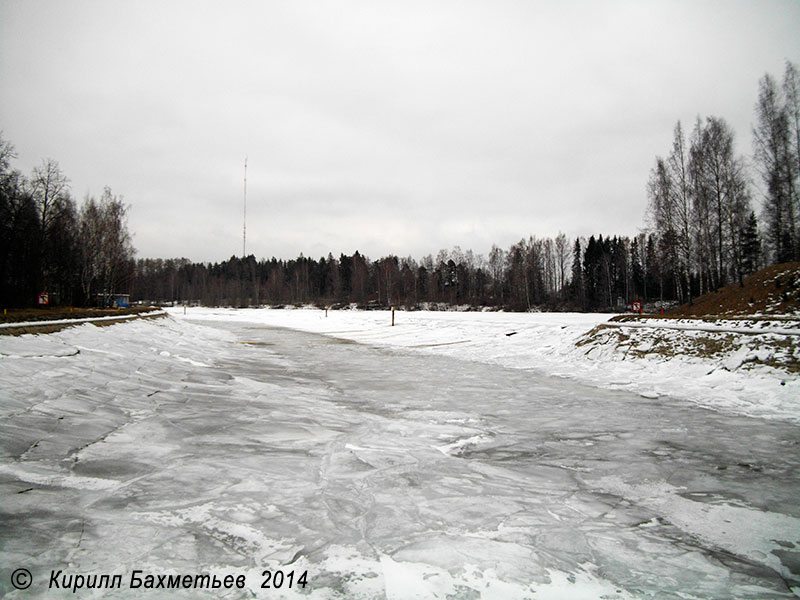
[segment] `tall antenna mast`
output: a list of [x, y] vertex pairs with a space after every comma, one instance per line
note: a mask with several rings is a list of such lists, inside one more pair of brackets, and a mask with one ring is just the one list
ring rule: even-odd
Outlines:
[[243, 252], [242, 257], [245, 258], [246, 256], [246, 205], [247, 183], [247, 157], [245, 157], [244, 170], [244, 188], [243, 221]]

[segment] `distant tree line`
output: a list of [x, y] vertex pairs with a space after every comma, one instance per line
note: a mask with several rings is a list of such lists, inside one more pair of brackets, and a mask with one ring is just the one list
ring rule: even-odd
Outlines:
[[126, 222], [126, 207], [121, 197], [115, 196], [107, 186], [99, 199], [87, 195], [79, 208], [70, 193], [69, 181], [55, 160], [46, 159], [27, 177], [10, 166], [15, 154], [13, 145], [0, 136], [0, 304], [4, 307], [23, 307], [35, 305], [40, 292], [48, 292], [51, 304], [74, 305], [95, 305], [115, 293], [130, 292], [135, 272], [134, 253]]
[[[91, 303], [104, 293], [131, 291], [133, 300], [239, 306], [298, 304], [427, 307], [460, 305], [518, 310], [608, 310], [628, 306], [632, 300], [682, 302], [734, 281], [768, 264], [800, 259], [800, 82], [796, 66], [787, 62], [782, 83], [767, 73], [760, 81], [755, 115], [753, 156], [750, 162], [736, 152], [733, 130], [722, 117], [698, 118], [688, 136], [678, 121], [668, 155], [656, 157], [646, 188], [648, 202], [644, 232], [634, 237], [600, 235], [570, 240], [561, 232], [554, 238], [525, 237], [505, 250], [494, 245], [486, 257], [458, 247], [419, 259], [391, 255], [373, 260], [359, 253], [334, 257], [257, 260], [254, 256], [234, 257], [220, 263], [194, 263], [187, 259], [134, 259], [122, 201], [107, 188], [99, 200], [87, 196], [79, 210], [69, 194], [68, 181], [53, 160], [44, 161], [28, 179], [9, 167], [14, 147], [0, 139], [0, 208], [2, 220], [2, 305], [30, 305], [39, 289], [53, 291], [61, 303]], [[750, 163], [762, 185], [753, 186]], [[758, 193], [761, 219], [752, 207]]]
[[390, 255], [374, 261], [359, 253], [314, 259], [301, 256], [293, 260], [258, 260], [252, 255], [245, 258], [232, 257], [221, 263], [194, 263], [186, 259], [139, 259], [136, 264], [135, 300], [230, 306], [313, 304], [324, 306], [356, 305], [360, 307], [430, 307], [450, 306], [489, 307], [521, 311], [534, 309], [555, 310], [594, 310], [625, 307], [634, 298], [657, 297], [662, 286], [656, 269], [655, 236], [642, 234], [632, 239], [625, 237], [577, 239], [572, 243], [561, 233], [554, 238], [527, 238], [519, 241], [506, 250], [493, 246], [487, 258], [456, 247], [418, 260]]

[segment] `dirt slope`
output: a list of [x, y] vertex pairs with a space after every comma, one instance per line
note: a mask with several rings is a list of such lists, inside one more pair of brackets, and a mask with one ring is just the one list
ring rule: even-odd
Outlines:
[[780, 316], [795, 317], [800, 316], [800, 262], [792, 262], [768, 267], [744, 278], [743, 286], [734, 283], [704, 295], [694, 300], [692, 304], [684, 304], [669, 312], [668, 317], [741, 317], [764, 316], [776, 317]]

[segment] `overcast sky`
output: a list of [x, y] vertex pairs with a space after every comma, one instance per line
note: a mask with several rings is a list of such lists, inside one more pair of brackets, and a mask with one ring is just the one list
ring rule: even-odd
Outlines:
[[787, 59], [800, 64], [800, 1], [641, 1], [359, 1], [149, 2], [0, 0], [0, 130], [18, 149], [15, 166], [27, 174], [45, 158], [55, 158], [71, 181], [74, 198], [100, 194], [107, 184], [129, 204], [129, 225], [139, 257], [186, 257], [198, 261], [219, 261], [242, 252], [244, 162], [247, 155], [247, 254], [287, 258], [361, 252], [375, 259], [388, 254], [417, 257], [456, 245], [486, 255], [494, 242], [504, 248], [526, 236], [636, 234], [643, 225], [646, 183], [655, 155], [669, 152], [673, 126], [680, 118], [688, 131], [697, 116], [720, 115], [734, 126], [739, 153], [751, 154], [750, 132], [759, 78], [768, 71], [780, 79]]

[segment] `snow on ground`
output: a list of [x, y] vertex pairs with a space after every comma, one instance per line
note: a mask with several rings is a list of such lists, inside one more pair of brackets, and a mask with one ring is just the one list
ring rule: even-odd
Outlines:
[[[643, 379], [636, 363], [611, 356], [589, 357], [572, 343], [606, 317], [598, 315], [439, 313], [398, 313], [392, 329], [389, 313], [190, 309], [186, 321], [180, 308], [169, 318], [97, 328], [87, 324], [52, 334], [0, 337], [0, 596], [6, 598], [99, 598], [160, 597], [159, 591], [104, 590], [48, 591], [48, 573], [119, 573], [127, 580], [134, 568], [157, 574], [245, 574], [248, 587], [223, 594], [228, 598], [501, 598], [785, 598], [800, 594], [797, 424], [790, 410], [762, 411], [784, 421], [747, 418], [728, 413], [757, 411], [729, 400], [695, 401], [727, 410], [707, 412], [681, 400], [693, 391], [723, 389], [754, 374], [722, 371], [704, 388], [679, 383], [692, 365], [671, 361], [675, 379], [659, 374], [657, 388]], [[308, 572], [309, 588], [261, 590], [263, 569]], [[9, 571], [28, 567], [35, 581], [30, 591], [15, 591], [9, 585]], [[169, 597], [221, 597], [189, 590]], [[327, 338], [274, 327], [321, 331]]]
[[[234, 309], [193, 307], [187, 309], [185, 318], [200, 321], [220, 320], [257, 323], [312, 332], [375, 346], [398, 348], [523, 369], [529, 369], [606, 388], [630, 390], [648, 398], [671, 396], [691, 401], [708, 408], [761, 418], [774, 418], [800, 422], [800, 376], [768, 367], [748, 365], [756, 355], [769, 356], [774, 350], [756, 344], [767, 336], [774, 338], [800, 331], [776, 320], [766, 332], [762, 323], [722, 322], [715, 326], [703, 321], [682, 320], [657, 334], [677, 342], [710, 330], [738, 337], [732, 345], [738, 350], [720, 360], [709, 360], [681, 354], [668, 358], [660, 355], [645, 355], [654, 337], [645, 338], [637, 347], [640, 358], [629, 356], [615, 344], [593, 343], [575, 346], [596, 325], [608, 324], [609, 314], [396, 311], [394, 328], [389, 311], [325, 311], [317, 309]], [[169, 311], [175, 317], [184, 318], [184, 308], [176, 308]], [[616, 327], [644, 327], [640, 324], [615, 324]], [[763, 333], [759, 336], [752, 335], [756, 326]]]
[[[129, 315], [115, 315], [99, 317], [90, 317], [84, 318], [47, 320], [31, 321], [20, 321], [4, 323], [0, 323], [0, 329], [17, 329], [27, 327], [31, 327], [55, 325], [67, 325], [98, 322], [122, 321], [142, 318], [143, 314], [131, 314]], [[162, 314], [164, 311], [157, 310], [146, 313], [147, 317]]]
[[[459, 474], [454, 470], [415, 472], [422, 452], [440, 464], [471, 443], [422, 444], [426, 436], [439, 443], [472, 428], [434, 421], [423, 411], [417, 424], [392, 442], [392, 430], [409, 428], [402, 420], [388, 423], [388, 431], [371, 432], [370, 417], [331, 402], [330, 393], [284, 375], [298, 366], [257, 344], [282, 383], [263, 382], [234, 369], [248, 353], [248, 345], [224, 330], [165, 319], [98, 328], [87, 324], [51, 334], [0, 337], [0, 440], [0, 572], [0, 595], [5, 598], [86, 597], [137, 597], [157, 593], [127, 588], [130, 573], [137, 568], [156, 575], [196, 573], [247, 575], [247, 589], [224, 597], [408, 599], [446, 597], [527, 599], [534, 590], [539, 598], [634, 598], [597, 575], [592, 565], [528, 570], [531, 550], [509, 542], [458, 535], [457, 529], [481, 524], [462, 523], [463, 513], [439, 514], [436, 503], [471, 506], [480, 488], [467, 489], [468, 497], [447, 502], [439, 476], [453, 479], [453, 488], [460, 491]], [[402, 471], [406, 462], [409, 479], [433, 479], [424, 496], [412, 499], [412, 514], [428, 503], [428, 519], [452, 522], [440, 539], [390, 555], [385, 552], [401, 541], [394, 526], [382, 523], [384, 549], [370, 550], [349, 541], [350, 529], [363, 529], [360, 502], [368, 513], [405, 511], [408, 501], [394, 496], [385, 476]], [[119, 590], [54, 591], [48, 588], [49, 574], [62, 571], [66, 574], [121, 574], [124, 584]], [[308, 573], [308, 588], [261, 589], [266, 568]], [[8, 586], [12, 567], [32, 570], [35, 586], [21, 592]], [[352, 481], [366, 481], [368, 465], [377, 465], [377, 488], [352, 493]], [[414, 534], [423, 526], [408, 518], [397, 523]], [[210, 593], [178, 593], [178, 597], [216, 597]], [[262, 376], [265, 363], [260, 360], [255, 367]]]

